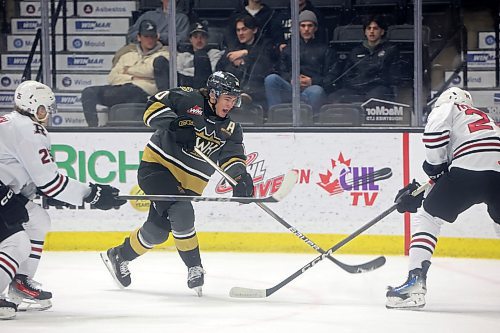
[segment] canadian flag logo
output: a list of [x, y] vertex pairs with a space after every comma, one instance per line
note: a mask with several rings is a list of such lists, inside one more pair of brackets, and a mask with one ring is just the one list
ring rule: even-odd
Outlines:
[[315, 183], [318, 185], [331, 195], [342, 193], [344, 189], [341, 185], [340, 178], [346, 176], [346, 174], [350, 173], [351, 159], [345, 159], [341, 152], [336, 160], [331, 158], [331, 168], [327, 169], [324, 173], [319, 173], [320, 182]]

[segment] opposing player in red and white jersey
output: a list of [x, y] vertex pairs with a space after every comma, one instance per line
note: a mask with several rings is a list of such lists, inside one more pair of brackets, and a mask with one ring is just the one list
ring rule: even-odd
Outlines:
[[[50, 199], [81, 206], [84, 201], [99, 209], [107, 210], [122, 205], [125, 201], [115, 199], [119, 192], [116, 188], [107, 185], [85, 184], [59, 173], [58, 169], [50, 154], [50, 140], [45, 127], [49, 114], [55, 111], [56, 106], [54, 93], [47, 85], [34, 81], [25, 81], [18, 86], [14, 95], [15, 111], [0, 117], [0, 200], [9, 204], [6, 209], [2, 203], [0, 211], [0, 294], [10, 284], [8, 295], [11, 302], [7, 301], [0, 295], [0, 318], [14, 317], [18, 305], [24, 301], [30, 303], [30, 309], [44, 310], [50, 307], [52, 294], [43, 290], [33, 279], [41, 257], [45, 236], [50, 227], [50, 218], [46, 211], [31, 200], [37, 192]], [[16, 218], [16, 216], [23, 216], [27, 210], [26, 218]]]
[[[500, 224], [500, 129], [488, 115], [474, 107], [470, 93], [454, 86], [443, 92], [437, 100], [428, 120], [423, 136], [423, 142], [425, 146], [426, 159], [423, 164], [423, 169], [435, 183], [423, 202], [423, 207], [418, 210], [412, 225], [412, 238], [409, 251], [409, 273], [407, 281], [399, 287], [388, 287], [386, 308], [420, 308], [425, 305], [426, 277], [432, 255], [435, 249], [441, 227], [444, 222], [453, 223], [460, 214], [475, 204], [485, 203], [489, 214], [495, 223]], [[402, 207], [398, 207], [398, 211], [402, 212], [406, 211], [415, 212], [422, 202], [422, 197], [414, 198], [405, 193]], [[399, 193], [409, 192], [418, 185], [411, 184]]]

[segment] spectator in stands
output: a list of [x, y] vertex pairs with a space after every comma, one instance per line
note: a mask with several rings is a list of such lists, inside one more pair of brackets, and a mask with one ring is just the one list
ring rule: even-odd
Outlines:
[[159, 37], [155, 23], [149, 20], [143, 20], [141, 23], [138, 36], [139, 43], [134, 51], [124, 54], [113, 68], [108, 77], [109, 85], [99, 86], [92, 86], [85, 88], [82, 92], [81, 98], [84, 114], [89, 127], [94, 127], [98, 126], [98, 120], [96, 108], [97, 104], [104, 105], [110, 107], [116, 104], [125, 103], [146, 103], [148, 96], [154, 94], [159, 90], [163, 90], [168, 88], [168, 73], [167, 60], [169, 57], [169, 52], [159, 41]]
[[[273, 45], [281, 51], [285, 47], [286, 43], [291, 37], [291, 29], [292, 25], [291, 20], [291, 9], [289, 4], [288, 8], [281, 11], [276, 15], [272, 18], [271, 25], [271, 29], [272, 39], [275, 45]], [[318, 23], [317, 25], [316, 38], [322, 40], [326, 42], [326, 35], [324, 31], [325, 27], [324, 22], [324, 18], [322, 14], [318, 9], [314, 7], [310, 0], [298, 0], [299, 6], [299, 13], [305, 10], [311, 11], [316, 15]]]
[[205, 23], [195, 22], [190, 29], [189, 46], [184, 50], [177, 53], [178, 86], [189, 86], [197, 89], [206, 86], [207, 78], [214, 72], [217, 63], [223, 55], [224, 51], [214, 48], [208, 49], [208, 41], [209, 33]]
[[272, 42], [261, 35], [257, 38], [259, 29], [258, 24], [255, 18], [249, 15], [245, 15], [236, 19], [235, 24], [236, 34], [238, 38], [238, 42], [233, 48], [227, 49], [217, 65], [216, 70], [226, 71], [232, 73], [239, 79], [241, 87], [244, 93], [242, 100], [243, 104], [248, 104], [252, 100], [261, 105], [265, 105], [264, 78], [270, 73], [273, 66], [273, 61]]
[[[118, 50], [113, 59], [113, 66], [116, 64], [121, 56], [126, 53], [135, 50], [137, 41], [137, 37], [140, 25], [145, 20], [149, 20], [155, 22], [159, 33], [159, 40], [164, 45], [168, 45], [169, 8], [169, 0], [161, 0], [162, 6], [153, 11], [148, 11], [142, 14], [129, 29], [127, 38], [128, 44]], [[177, 10], [176, 13], [176, 38], [177, 42], [187, 39], [189, 30], [189, 19], [187, 15]]]
[[[299, 18], [300, 46], [300, 77], [301, 99], [306, 103], [311, 105], [314, 113], [317, 114], [326, 97], [323, 87], [323, 81], [329, 69], [332, 56], [331, 52], [327, 45], [315, 37], [318, 22], [316, 15], [311, 11], [305, 10], [300, 13]], [[277, 72], [269, 75], [265, 78], [265, 89], [268, 105], [270, 107], [285, 102], [290, 102], [292, 97], [292, 87], [290, 83], [292, 78], [292, 74], [291, 45], [290, 40], [283, 49], [280, 57], [279, 66]]]
[[394, 97], [394, 86], [397, 86], [400, 77], [399, 58], [399, 51], [397, 47], [383, 39], [385, 32], [385, 27], [384, 23], [379, 16], [371, 16], [363, 25], [364, 32], [366, 39], [358, 46], [353, 49], [340, 69], [338, 62], [331, 67], [326, 83], [327, 91], [334, 89], [339, 89], [328, 95], [328, 101], [332, 103], [337, 103], [362, 102], [371, 98], [386, 99]]
[[262, 2], [265, 2], [261, 0], [247, 0], [245, 5], [240, 8], [236, 9], [234, 13], [229, 17], [229, 22], [226, 29], [224, 36], [226, 45], [230, 48], [232, 48], [238, 43], [238, 39], [235, 32], [234, 28], [236, 19], [242, 16], [247, 15], [253, 16], [256, 20], [260, 28], [259, 30], [259, 34], [263, 34], [267, 38], [271, 39], [272, 37], [270, 30], [270, 23], [272, 18], [276, 11], [272, 9], [266, 4]]
[[[133, 25], [129, 28], [128, 35], [128, 42], [134, 42], [138, 33], [140, 24], [144, 20], [150, 20], [156, 23], [160, 38], [160, 40], [164, 45], [168, 45], [169, 8], [168, 10], [169, 0], [161, 0], [162, 6], [153, 11], [148, 11], [142, 14]], [[189, 30], [189, 20], [187, 15], [177, 10], [176, 13], [176, 34], [178, 42], [187, 38]]]

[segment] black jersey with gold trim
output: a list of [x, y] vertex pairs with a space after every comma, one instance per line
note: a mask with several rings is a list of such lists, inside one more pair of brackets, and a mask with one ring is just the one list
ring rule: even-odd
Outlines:
[[178, 116], [187, 116], [193, 119], [196, 132], [196, 147], [221, 166], [223, 170], [234, 178], [246, 171], [246, 157], [243, 142], [243, 134], [240, 124], [233, 121], [229, 117], [223, 118], [216, 116], [209, 104], [207, 99], [199, 90], [195, 90], [189, 87], [180, 87], [160, 92], [150, 98], [143, 118], [146, 125], [156, 130], [144, 150], [142, 161], [159, 164], [168, 169], [181, 184], [183, 188], [190, 190], [201, 195], [215, 169], [194, 152], [188, 152], [175, 143], [175, 134], [170, 129], [170, 122]]

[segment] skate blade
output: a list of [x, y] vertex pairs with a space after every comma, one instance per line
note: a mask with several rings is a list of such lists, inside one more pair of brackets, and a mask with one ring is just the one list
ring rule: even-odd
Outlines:
[[15, 309], [8, 307], [4, 307], [6, 308], [0, 308], [0, 320], [8, 320], [13, 319], [16, 317], [16, 313]]
[[423, 294], [419, 294], [417, 295], [413, 295], [406, 299], [402, 299], [398, 297], [387, 297], [386, 307], [387, 309], [408, 310], [418, 310], [422, 309], [425, 305], [425, 299]]
[[198, 297], [202, 297], [203, 295], [202, 291], [202, 287], [201, 286], [197, 286], [199, 287], [195, 287], [191, 289], [194, 290], [196, 293]]
[[116, 284], [120, 289], [125, 289], [126, 285], [125, 287], [117, 278], [112, 265], [107, 255], [108, 254], [104, 252], [99, 254], [102, 260], [109, 272]]
[[51, 308], [52, 306], [51, 299], [40, 300], [34, 298], [24, 297], [26, 296], [10, 286], [8, 296], [11, 302], [15, 303], [18, 306], [17, 311], [25, 312], [28, 311], [43, 311]]
[[21, 303], [18, 306], [18, 311], [23, 312], [40, 311], [44, 311], [50, 309], [52, 306], [51, 300], [41, 300], [23, 299]]

